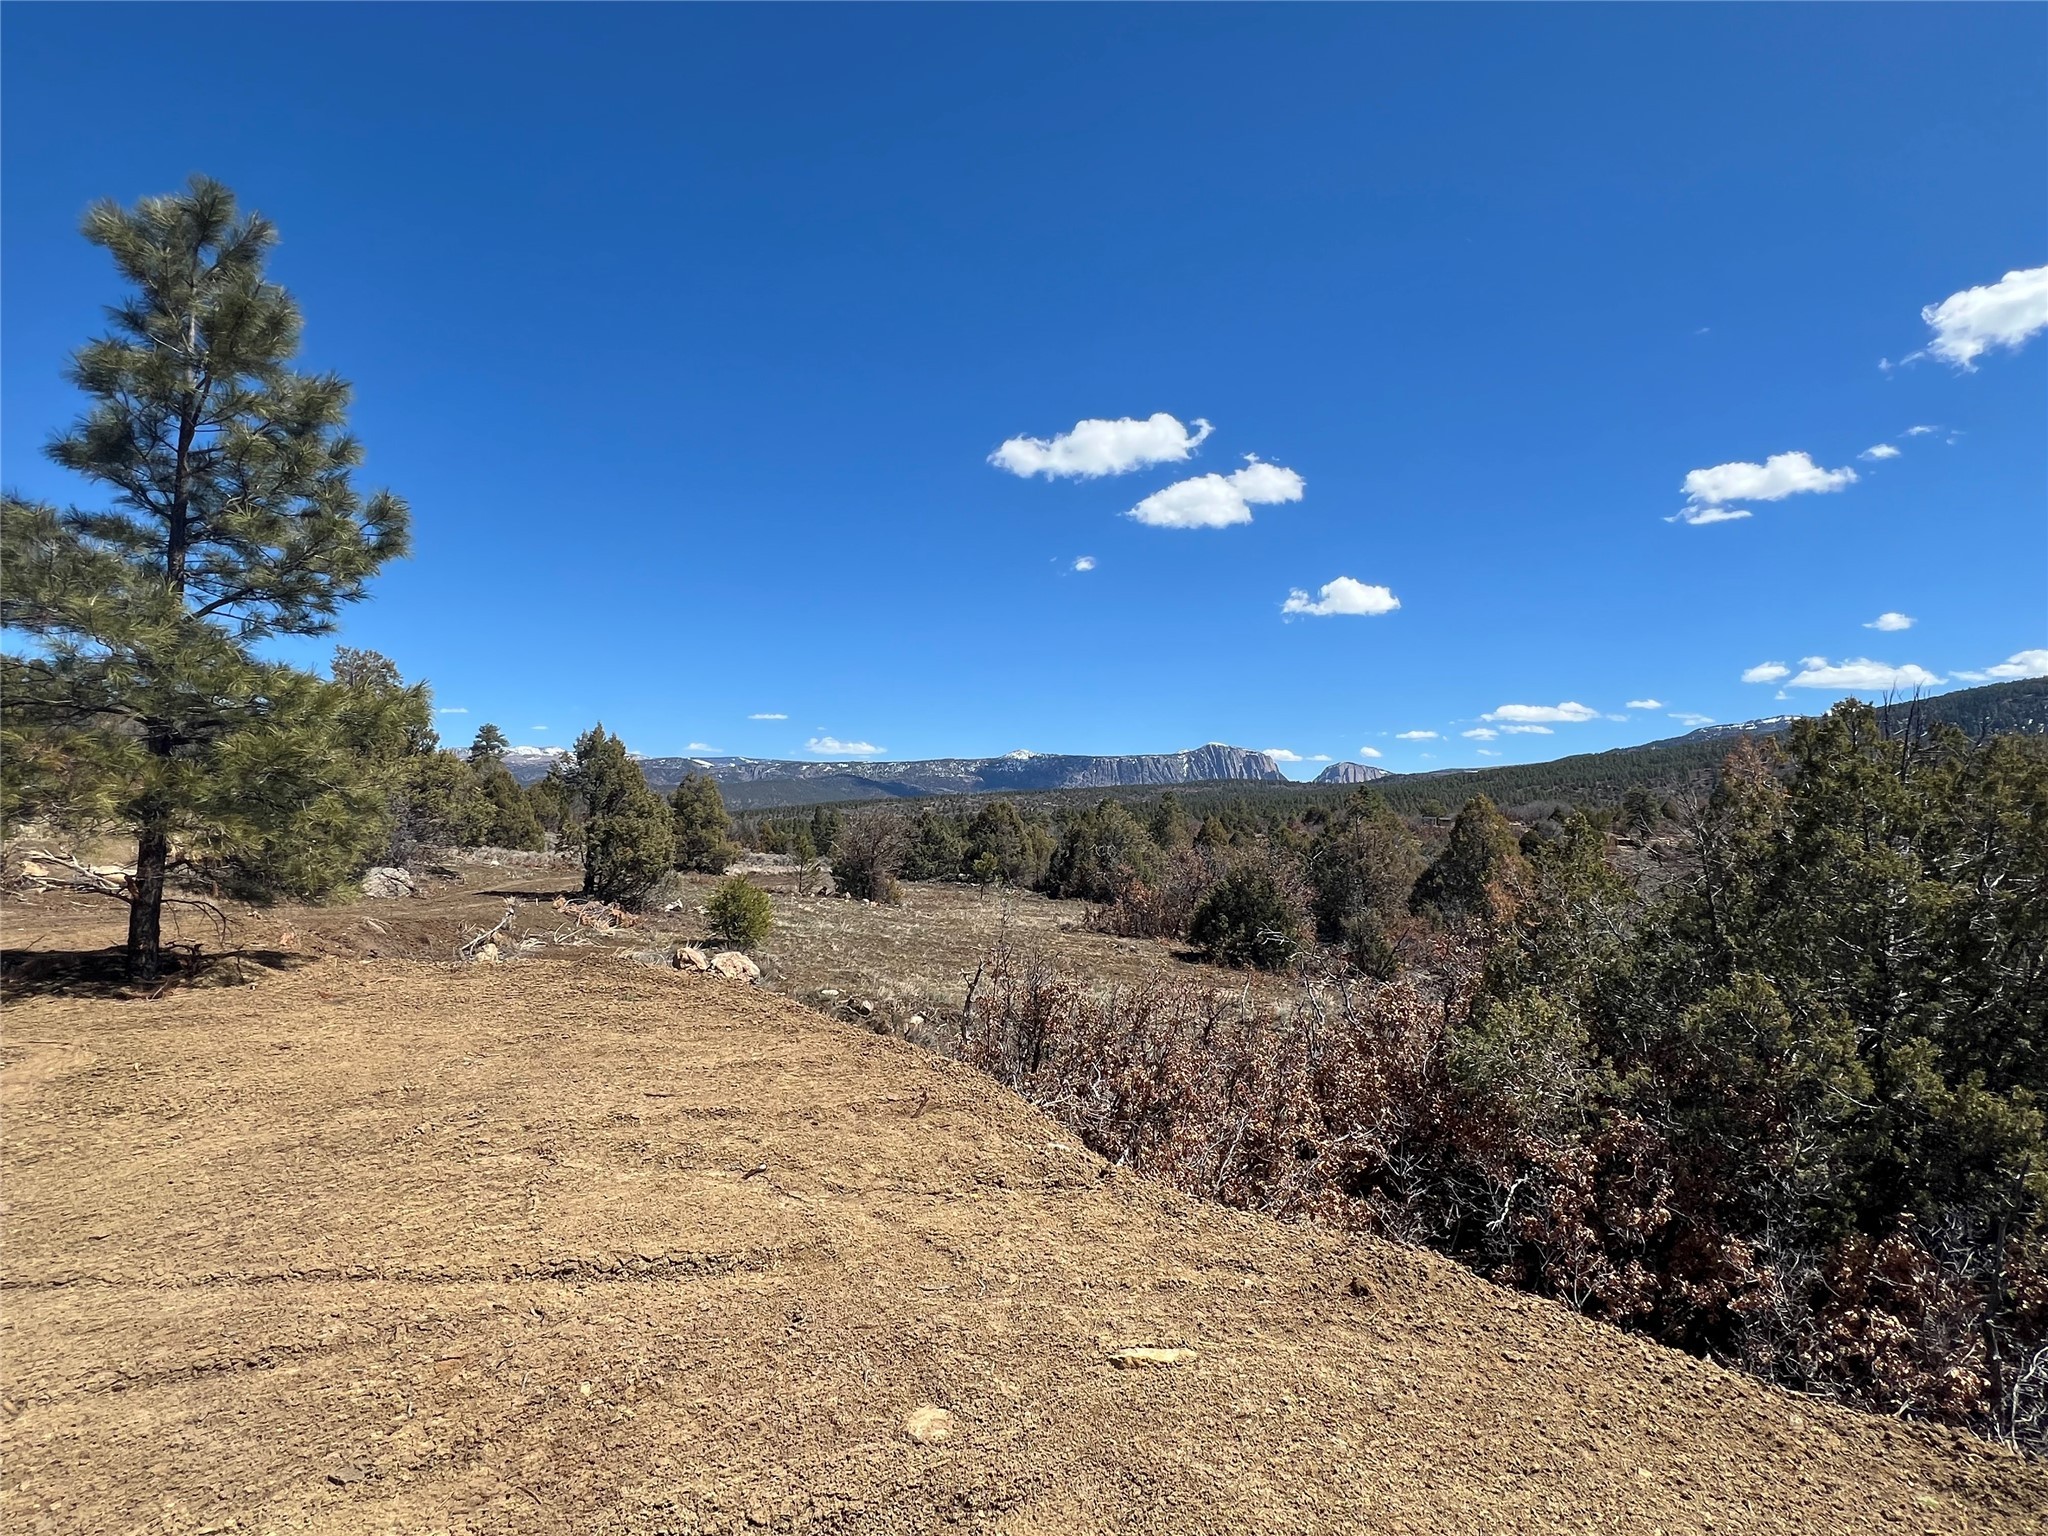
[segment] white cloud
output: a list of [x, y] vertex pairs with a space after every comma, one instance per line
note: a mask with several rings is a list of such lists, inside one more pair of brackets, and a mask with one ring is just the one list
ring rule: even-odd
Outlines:
[[1499, 734], [1498, 730], [1488, 727], [1478, 727], [1460, 733], [1467, 738], [1481, 740], [1494, 740]]
[[1551, 735], [1555, 733], [1551, 726], [1538, 724], [1508, 724], [1501, 727], [1502, 731], [1512, 734], [1530, 734]]
[[1302, 756], [1288, 749], [1276, 748], [1262, 749], [1266, 755], [1281, 763], [1298, 763], [1304, 761]]
[[702, 753], [719, 754], [724, 750], [705, 743], [693, 741], [686, 745], [685, 751], [692, 753]]
[[1482, 748], [1476, 749], [1476, 755], [1483, 757], [1497, 757], [1501, 755], [1500, 752]]
[[1197, 417], [1192, 433], [1170, 414], [1161, 412], [1144, 419], [1088, 419], [1077, 422], [1072, 431], [1047, 439], [1020, 436], [1005, 441], [989, 458], [990, 463], [1022, 478], [1041, 473], [1047, 477], [1092, 478], [1113, 475], [1160, 463], [1185, 461], [1213, 430], [1208, 422]]
[[783, 721], [788, 719], [787, 713], [769, 712], [750, 714], [747, 718], [753, 721]]
[[1312, 762], [1322, 762], [1326, 763], [1333, 760], [1329, 754], [1313, 754], [1308, 760]]
[[1917, 424], [1906, 428], [1901, 435], [1907, 437], [1916, 437], [1934, 434], [1940, 430], [1939, 425]]
[[1863, 627], [1885, 632], [1896, 632], [1910, 629], [1916, 621], [1911, 617], [1897, 611], [1887, 611], [1873, 620], [1866, 623]]
[[1628, 701], [1625, 707], [1631, 709], [1656, 710], [1663, 707], [1662, 702], [1651, 698]]
[[1700, 713], [1683, 711], [1671, 711], [1670, 718], [1690, 727], [1699, 727], [1715, 723], [1714, 718]]
[[886, 749], [861, 741], [842, 741], [828, 735], [810, 738], [806, 744], [806, 750], [814, 755], [848, 757], [871, 756], [881, 755]]
[[1083, 573], [1095, 570], [1097, 563], [1095, 557], [1084, 555], [1074, 560], [1072, 566], [1073, 571]]
[[1365, 584], [1346, 576], [1339, 576], [1321, 587], [1315, 600], [1303, 589], [1292, 589], [1282, 608], [1283, 614], [1317, 616], [1347, 615], [1362, 616], [1381, 615], [1400, 608], [1400, 601], [1387, 586]]
[[1746, 509], [1710, 507], [1686, 508], [1664, 520], [1668, 522], [1677, 522], [1695, 526], [1747, 519], [1754, 515]]
[[540, 725], [533, 725], [529, 727], [529, 731], [538, 732], [545, 732], [550, 729], [547, 725], [542, 724]]
[[442, 707], [436, 710], [438, 714], [447, 715], [462, 715], [470, 712], [468, 707]]
[[1877, 461], [1892, 459], [1900, 456], [1901, 450], [1891, 443], [1879, 443], [1863, 451], [1858, 457], [1866, 460]]
[[2016, 653], [2005, 661], [1980, 671], [1957, 671], [1954, 675], [1957, 679], [1977, 683], [2025, 678], [2048, 677], [2048, 649], [2030, 649]]
[[1380, 759], [1384, 754], [1379, 750], [1370, 746], [1361, 746], [1358, 755], [1363, 758], [1372, 759]]
[[1482, 719], [1492, 722], [1537, 723], [1577, 723], [1598, 718], [1599, 712], [1579, 703], [1568, 701], [1552, 706], [1541, 706], [1518, 704], [1506, 704], [1498, 707], [1495, 711], [1483, 714]]
[[1432, 740], [1439, 739], [1439, 733], [1432, 730], [1412, 730], [1396, 734], [1396, 740]]
[[1300, 501], [1306, 488], [1303, 478], [1291, 469], [1266, 463], [1248, 455], [1245, 467], [1227, 476], [1213, 473], [1177, 482], [1143, 499], [1126, 515], [1149, 526], [1175, 528], [1216, 528], [1251, 522], [1250, 506]]
[[1746, 669], [1741, 675], [1741, 681], [1745, 683], [1769, 683], [1778, 681], [1790, 675], [1791, 669], [1782, 663], [1774, 662], [1766, 662]]
[[1862, 658], [1848, 659], [1838, 663], [1829, 663], [1823, 658], [1805, 658], [1801, 671], [1789, 679], [1785, 687], [1819, 689], [1841, 692], [1910, 690], [1940, 684], [1943, 678], [1916, 665], [1895, 666]]
[[1681, 486], [1691, 504], [1713, 507], [1739, 500], [1778, 501], [1795, 494], [1835, 492], [1857, 481], [1853, 468], [1830, 470], [1819, 467], [1805, 451], [1772, 455], [1762, 464], [1738, 461], [1689, 472]]
[[2048, 266], [2007, 272], [1997, 283], [1963, 290], [1934, 305], [1924, 306], [1920, 315], [1933, 333], [1925, 351], [1967, 371], [1973, 368], [1977, 357], [1994, 348], [2017, 349], [2034, 335], [2048, 328]]

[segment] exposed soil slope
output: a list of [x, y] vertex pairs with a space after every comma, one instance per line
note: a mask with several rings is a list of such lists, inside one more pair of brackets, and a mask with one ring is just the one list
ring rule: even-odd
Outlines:
[[[713, 977], [546, 960], [491, 968], [322, 958], [248, 986], [173, 993], [153, 1003], [32, 998], [5, 1012], [5, 1527], [10, 1530], [913, 1531], [1996, 1531], [2036, 1529], [2048, 1477], [1964, 1438], [1812, 1406], [1477, 1281], [1442, 1260], [1202, 1206], [1103, 1166], [1056, 1127], [974, 1072]], [[1179, 1363], [1119, 1370], [1109, 1356], [1127, 1345], [1194, 1350]]]

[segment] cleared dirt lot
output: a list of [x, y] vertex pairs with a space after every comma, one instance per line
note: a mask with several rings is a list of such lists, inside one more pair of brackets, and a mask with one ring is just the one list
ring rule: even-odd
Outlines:
[[[153, 1002], [30, 996], [4, 1011], [6, 1476], [0, 1519], [9, 1530], [630, 1531], [2013, 1531], [2038, 1529], [2048, 1476], [1980, 1442], [1809, 1405], [1480, 1282], [1431, 1257], [1203, 1206], [1105, 1167], [1042, 1117], [973, 1071], [722, 979], [563, 955], [488, 967], [288, 954], [251, 985], [174, 991]], [[1119, 1370], [1110, 1357], [1126, 1345], [1191, 1349], [1181, 1364]]]

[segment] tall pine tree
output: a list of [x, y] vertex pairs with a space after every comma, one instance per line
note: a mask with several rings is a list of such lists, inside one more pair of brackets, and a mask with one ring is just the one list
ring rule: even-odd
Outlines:
[[258, 641], [331, 632], [340, 606], [363, 598], [368, 577], [407, 549], [408, 509], [387, 491], [364, 495], [352, 481], [363, 452], [344, 426], [350, 387], [336, 376], [293, 371], [302, 328], [297, 304], [263, 272], [277, 232], [261, 215], [243, 215], [225, 186], [195, 177], [185, 192], [90, 210], [83, 234], [108, 252], [133, 291], [110, 310], [111, 332], [78, 351], [69, 375], [93, 404], [48, 450], [52, 460], [110, 493], [105, 511], [60, 510], [10, 497], [0, 509], [0, 552], [9, 571], [0, 622], [32, 639], [31, 654], [4, 657], [5, 720], [10, 814], [66, 809], [112, 819], [137, 837], [126, 955], [135, 978], [160, 974], [165, 879], [179, 862], [263, 844], [283, 825], [336, 825], [383, 814], [379, 797], [354, 781], [346, 741], [347, 689], [255, 656]]

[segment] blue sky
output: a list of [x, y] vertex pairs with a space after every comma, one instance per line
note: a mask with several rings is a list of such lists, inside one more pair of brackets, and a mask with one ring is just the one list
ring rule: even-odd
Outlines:
[[88, 201], [171, 190], [193, 171], [220, 177], [283, 229], [275, 270], [308, 313], [307, 364], [352, 378], [370, 478], [412, 501], [417, 550], [348, 615], [340, 640], [384, 651], [433, 687], [452, 740], [493, 719], [518, 743], [561, 743], [600, 717], [638, 751], [800, 756], [858, 743], [894, 756], [1175, 749], [1213, 740], [1404, 768], [1540, 759], [1826, 703], [1871, 678], [1984, 674], [2048, 643], [2048, 342], [2034, 330], [2048, 254], [2048, 17], [2036, 6], [1486, 7], [10, 7], [4, 13], [4, 393], [0, 456], [11, 488], [64, 501], [90, 496], [40, 459], [40, 444], [80, 408], [59, 371], [118, 287], [75, 226]]

